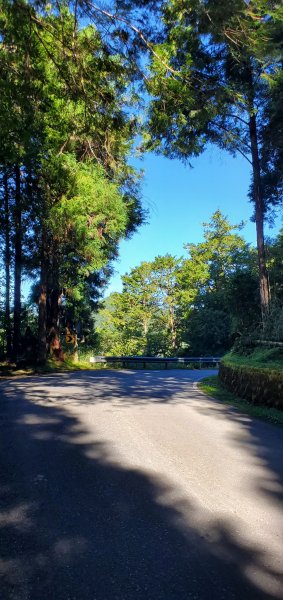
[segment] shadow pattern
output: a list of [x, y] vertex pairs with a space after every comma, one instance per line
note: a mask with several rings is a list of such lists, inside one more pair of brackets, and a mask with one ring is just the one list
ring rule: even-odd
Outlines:
[[[1, 385], [0, 420], [0, 509], [0, 588], [2, 600], [156, 600], [259, 600], [279, 598], [278, 594], [264, 590], [246, 574], [255, 566], [264, 569], [261, 556], [254, 548], [240, 545], [235, 541], [227, 523], [215, 521], [204, 536], [195, 525], [194, 513], [196, 508], [190, 498], [185, 499], [189, 517], [185, 521], [180, 507], [165, 500], [170, 497], [170, 487], [158, 478], [139, 470], [118, 466], [107, 444], [100, 441], [86, 442], [88, 431], [66, 407], [48, 397], [48, 386], [62, 386], [62, 376], [31, 380], [27, 394], [25, 382], [11, 381]], [[156, 376], [138, 372], [134, 378], [106, 372], [92, 375], [70, 374], [63, 376], [69, 402], [102, 402], [107, 399], [127, 405], [130, 392], [132, 401], [142, 404], [150, 401], [170, 402], [185, 401], [188, 378], [178, 375], [178, 383], [174, 374]], [[253, 435], [252, 442], [271, 469], [276, 470], [268, 440], [261, 445], [260, 435]], [[231, 418], [227, 411], [212, 403], [211, 410], [218, 410], [218, 418]], [[270, 566], [266, 575], [279, 581], [280, 575]], [[78, 396], [74, 388], [79, 382], [83, 388]], [[98, 395], [93, 395], [93, 389], [100, 379]], [[232, 413], [232, 418], [240, 418], [240, 414]], [[252, 429], [252, 422], [244, 426]]]

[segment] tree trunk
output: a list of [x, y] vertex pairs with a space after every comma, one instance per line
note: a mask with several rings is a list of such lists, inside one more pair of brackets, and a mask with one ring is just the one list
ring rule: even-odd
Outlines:
[[9, 359], [11, 357], [12, 345], [12, 331], [11, 327], [10, 306], [10, 265], [11, 261], [10, 240], [10, 221], [9, 200], [8, 177], [7, 170], [5, 170], [3, 178], [4, 190], [4, 211], [5, 219], [4, 223], [5, 231], [5, 324], [6, 346], [6, 354]]
[[59, 274], [58, 253], [59, 251], [56, 242], [53, 240], [52, 246], [51, 250], [49, 247], [51, 266], [48, 279], [47, 294], [47, 331], [49, 343], [49, 351], [56, 359], [63, 360], [63, 352], [62, 350], [59, 332], [59, 326], [60, 306], [62, 293], [59, 284]]
[[20, 340], [21, 318], [21, 283], [22, 261], [22, 217], [21, 196], [20, 173], [20, 169], [19, 165], [15, 165], [15, 213], [14, 211], [15, 219], [15, 250], [14, 273], [14, 320], [13, 343], [13, 356], [14, 360], [17, 360], [19, 352]]
[[42, 237], [41, 260], [40, 285], [40, 291], [38, 303], [39, 310], [38, 317], [38, 331], [39, 347], [38, 358], [40, 363], [45, 363], [47, 356], [47, 268], [48, 270], [47, 262], [46, 235], [45, 228], [43, 223]]
[[173, 350], [176, 350], [177, 342], [177, 336], [175, 318], [174, 313], [174, 309], [173, 305], [169, 304], [169, 326], [171, 335], [172, 347]]
[[60, 290], [57, 288], [51, 290], [49, 300], [49, 305], [48, 326], [50, 327], [54, 327], [57, 331], [59, 328], [59, 309], [61, 294]]
[[261, 176], [259, 156], [256, 118], [253, 107], [250, 113], [249, 124], [251, 147], [253, 178], [253, 187], [255, 207], [255, 213], [258, 259], [259, 275], [260, 295], [261, 309], [263, 321], [264, 321], [269, 311], [270, 299], [270, 292], [267, 267], [266, 266], [266, 260], [264, 236], [264, 207], [261, 180]]
[[49, 349], [50, 355], [59, 360], [64, 360], [64, 357], [61, 345], [60, 337], [59, 332], [59, 315], [61, 296], [61, 291], [57, 288], [48, 291], [48, 308], [47, 327], [49, 343]]

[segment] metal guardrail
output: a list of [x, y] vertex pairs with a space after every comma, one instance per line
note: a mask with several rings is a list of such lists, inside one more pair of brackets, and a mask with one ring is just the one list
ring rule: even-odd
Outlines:
[[118, 357], [110, 356], [94, 356], [90, 358], [90, 363], [95, 364], [109, 364], [122, 363], [122, 367], [129, 366], [130, 363], [140, 363], [145, 369], [147, 364], [164, 364], [166, 370], [169, 364], [177, 364], [186, 365], [193, 364], [198, 365], [198, 368], [202, 368], [203, 365], [213, 364], [218, 369], [221, 357], [159, 357], [133, 356], [122, 356]]

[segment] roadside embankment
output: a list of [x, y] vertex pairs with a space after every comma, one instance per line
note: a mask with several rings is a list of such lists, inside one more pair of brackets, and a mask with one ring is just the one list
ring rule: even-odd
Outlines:
[[228, 390], [237, 396], [246, 400], [254, 404], [275, 407], [283, 410], [283, 351], [281, 348], [269, 349], [256, 348], [246, 353], [241, 353], [231, 352], [224, 357], [220, 363], [219, 376], [221, 382]]

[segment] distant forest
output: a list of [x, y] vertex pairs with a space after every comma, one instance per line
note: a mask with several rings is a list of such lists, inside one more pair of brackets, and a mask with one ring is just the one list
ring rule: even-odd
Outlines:
[[263, 331], [260, 310], [256, 249], [247, 244], [237, 231], [242, 227], [231, 224], [219, 211], [215, 211], [209, 223], [204, 224], [204, 241], [197, 244], [186, 244], [187, 257], [179, 258], [170, 255], [158, 256], [151, 262], [143, 262], [122, 278], [124, 290], [120, 293], [112, 293], [106, 300], [96, 319], [96, 328], [98, 335], [98, 350], [110, 355], [185, 356], [221, 355], [233, 346], [251, 343], [263, 336], [274, 341], [283, 339], [283, 229], [267, 246], [267, 251], [271, 292], [273, 300], [272, 307]]

